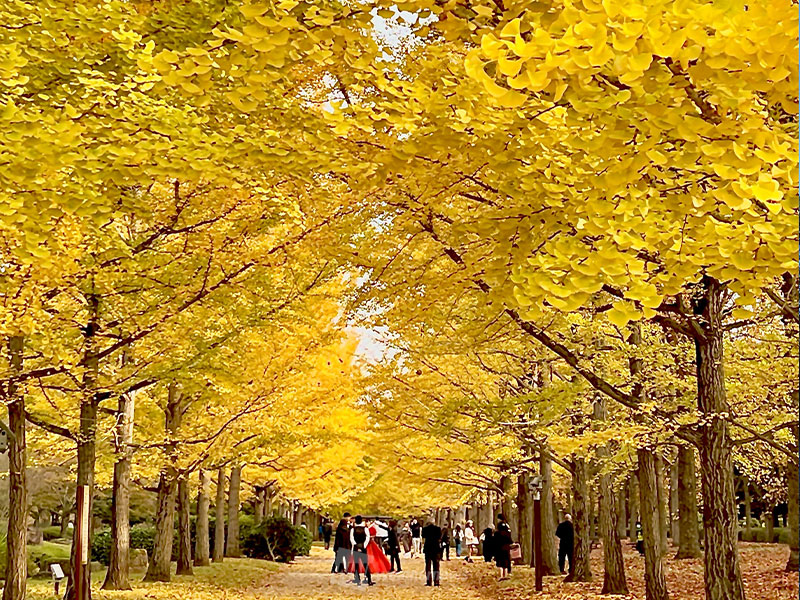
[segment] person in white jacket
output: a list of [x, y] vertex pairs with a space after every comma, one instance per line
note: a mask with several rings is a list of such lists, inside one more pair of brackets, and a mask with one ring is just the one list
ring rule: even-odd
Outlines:
[[466, 545], [466, 552], [465, 561], [472, 562], [471, 556], [478, 553], [477, 552], [479, 541], [475, 534], [473, 522], [472, 520], [468, 520], [464, 529], [464, 541]]

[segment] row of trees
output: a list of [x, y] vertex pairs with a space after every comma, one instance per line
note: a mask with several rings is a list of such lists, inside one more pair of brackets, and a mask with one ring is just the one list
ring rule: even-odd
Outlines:
[[[702, 502], [707, 599], [744, 599], [736, 542], [734, 465], [755, 480], [796, 482], [797, 142], [797, 16], [789, 0], [753, 6], [738, 2], [443, 2], [426, 0], [223, 5], [213, 2], [145, 7], [120, 0], [102, 6], [13, 3], [0, 9], [2, 152], [2, 334], [8, 342], [2, 381], [12, 431], [7, 599], [21, 597], [24, 587], [26, 420], [76, 451], [77, 484], [93, 486], [103, 472], [122, 491], [137, 460], [158, 480], [159, 522], [167, 522], [181, 474], [216, 469], [236, 454], [252, 465], [285, 466], [277, 474], [307, 487], [312, 476], [331, 483], [299, 500], [333, 506], [375, 478], [372, 491], [400, 503], [387, 458], [362, 459], [375, 428], [386, 445], [425, 474], [417, 489], [456, 503], [462, 475], [495, 487], [507, 468], [549, 458], [571, 473], [575, 513], [585, 505], [589, 475], [597, 472], [610, 592], [622, 589], [611, 499], [635, 466], [640, 491], [648, 599], [667, 597], [659, 540], [657, 459], [697, 453]], [[359, 404], [361, 379], [352, 366], [345, 316], [386, 334], [386, 350]], [[124, 538], [124, 499], [115, 504], [116, 533]], [[113, 445], [113, 466], [97, 461]]]

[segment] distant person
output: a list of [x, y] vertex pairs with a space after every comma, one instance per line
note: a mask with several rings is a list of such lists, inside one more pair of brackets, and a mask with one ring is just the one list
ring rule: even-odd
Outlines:
[[350, 512], [345, 512], [342, 519], [339, 522], [336, 529], [333, 548], [335, 555], [331, 573], [343, 573], [348, 571], [348, 560], [351, 554], [350, 529]]
[[456, 557], [460, 557], [463, 537], [463, 531], [460, 524], [456, 524], [453, 531], [453, 541], [454, 541]]
[[406, 556], [407, 558], [412, 550], [412, 536], [409, 523], [405, 521], [400, 532], [400, 540]]
[[473, 522], [472, 520], [467, 520], [464, 532], [464, 541], [467, 547], [465, 559], [466, 562], [472, 562], [471, 556], [479, 554], [478, 553], [479, 540], [475, 532]]
[[510, 576], [512, 567], [510, 554], [510, 550], [513, 540], [510, 527], [506, 521], [504, 515], [499, 514], [497, 526], [493, 536], [493, 549], [496, 564], [500, 571], [499, 579], [503, 580]]
[[642, 528], [641, 523], [637, 521], [636, 523], [635, 530], [636, 540], [635, 547], [639, 554], [643, 556], [644, 554], [644, 541]]
[[321, 533], [325, 548], [327, 551], [330, 547], [330, 543], [332, 534], [332, 525], [331, 520], [326, 518], [321, 525]]
[[572, 518], [570, 514], [565, 514], [565, 520], [558, 525], [555, 534], [559, 541], [558, 557], [560, 574], [565, 574], [565, 559], [568, 559], [570, 573], [573, 567], [574, 533], [574, 527], [572, 522]]
[[494, 528], [490, 525], [488, 525], [481, 534], [479, 540], [482, 544], [482, 552], [485, 562], [488, 563], [492, 562], [494, 555]]
[[350, 531], [350, 541], [352, 549], [354, 577], [353, 582], [359, 586], [361, 585], [360, 573], [363, 569], [365, 580], [368, 585], [373, 585], [371, 577], [367, 552], [367, 548], [370, 541], [370, 534], [360, 515], [356, 515], [353, 526]]
[[412, 548], [411, 553], [412, 559], [415, 554], [421, 553], [422, 549], [422, 543], [421, 534], [422, 526], [416, 518], [412, 518], [410, 524], [410, 528], [412, 539]]
[[425, 560], [426, 586], [440, 586], [440, 566], [441, 548], [442, 530], [430, 520], [421, 531], [421, 538], [423, 541], [422, 549]]
[[441, 528], [441, 555], [443, 559], [449, 561], [450, 547], [450, 533], [449, 529], [446, 525]]
[[401, 549], [398, 531], [397, 530], [397, 520], [390, 520], [387, 539], [387, 545], [390, 562], [390, 571], [397, 572], [401, 572], [400, 555]]
[[376, 540], [379, 546], [383, 549], [385, 548], [385, 543], [388, 536], [388, 526], [382, 519], [378, 518], [372, 522], [371, 527], [375, 527], [375, 534]]

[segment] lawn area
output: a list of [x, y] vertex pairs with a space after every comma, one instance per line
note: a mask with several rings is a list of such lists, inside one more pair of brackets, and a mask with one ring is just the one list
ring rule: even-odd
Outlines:
[[[92, 596], [97, 599], [164, 600], [191, 598], [200, 600], [226, 598], [230, 600], [255, 598], [254, 592], [262, 583], [268, 573], [276, 571], [280, 568], [276, 563], [250, 559], [232, 559], [226, 558], [224, 563], [219, 563], [206, 567], [195, 567], [193, 576], [174, 576], [171, 583], [142, 583], [143, 573], [134, 573], [131, 578], [134, 589], [130, 591], [106, 591], [100, 589], [104, 576], [102, 571], [93, 573], [93, 584]], [[28, 583], [28, 600], [54, 600], [53, 587], [51, 580], [31, 579]]]

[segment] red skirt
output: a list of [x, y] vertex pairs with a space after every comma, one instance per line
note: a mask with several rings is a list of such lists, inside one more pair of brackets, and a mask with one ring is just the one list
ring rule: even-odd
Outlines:
[[[371, 539], [367, 546], [366, 551], [370, 572], [374, 574], [386, 573], [390, 572], [391, 564], [389, 560], [374, 539]], [[349, 556], [348, 573], [354, 573], [354, 564], [353, 557]]]

